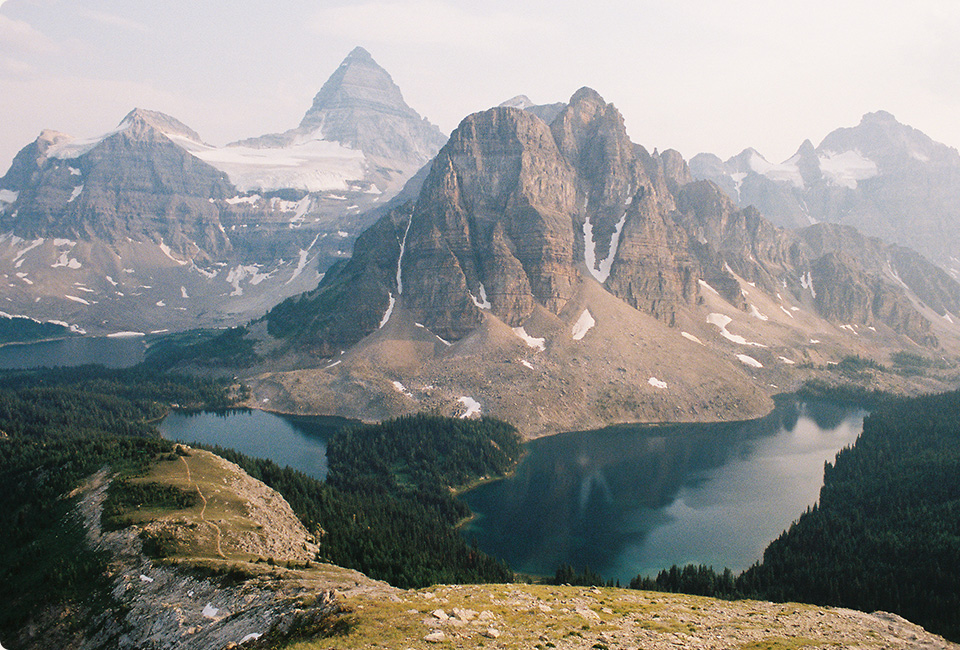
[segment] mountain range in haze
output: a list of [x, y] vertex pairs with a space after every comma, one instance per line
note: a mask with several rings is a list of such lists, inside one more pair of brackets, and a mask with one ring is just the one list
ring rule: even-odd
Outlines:
[[711, 154], [699, 154], [689, 161], [694, 178], [714, 181], [739, 206], [753, 205], [772, 222], [783, 227], [796, 228], [819, 222], [837, 223], [852, 226], [866, 234], [915, 249], [948, 271], [955, 279], [960, 277], [960, 156], [956, 149], [936, 142], [918, 130], [900, 123], [888, 112], [867, 113], [857, 126], [833, 131], [815, 148], [809, 140], [804, 141], [794, 156], [779, 164], [770, 163], [757, 151], [749, 148], [726, 162]]
[[795, 386], [845, 357], [881, 358], [902, 350], [937, 357], [957, 351], [960, 286], [945, 272], [911, 250], [862, 235], [850, 226], [822, 223], [799, 230], [779, 229], [753, 207], [739, 208], [714, 182], [695, 180], [677, 151], [652, 152], [630, 141], [617, 109], [586, 87], [557, 110], [531, 106], [521, 98], [465, 118], [433, 162], [417, 198], [390, 211], [357, 239], [353, 256], [330, 269], [316, 290], [286, 300], [265, 316], [266, 330], [252, 335], [276, 352], [254, 384], [258, 397], [283, 410], [379, 418], [427, 409], [452, 414], [488, 413], [518, 424], [529, 435], [619, 422], [735, 418], [766, 412], [772, 395]]
[[143, 331], [231, 325], [261, 314], [280, 299], [314, 287], [321, 273], [335, 260], [349, 255], [350, 243], [369, 218], [364, 214], [393, 197], [442, 145], [446, 137], [405, 103], [399, 89], [363, 48], [355, 48], [323, 86], [298, 128], [221, 147], [206, 145], [197, 133], [171, 116], [142, 109], [132, 110], [112, 133], [84, 140], [47, 130], [18, 154], [0, 184], [0, 261], [6, 289], [1, 304], [3, 311], [42, 320], [59, 320], [88, 331]]
[[[22, 150], [0, 184], [0, 271], [6, 284], [1, 311], [93, 331], [157, 331], [240, 324], [267, 314], [246, 330], [261, 354], [254, 384], [258, 401], [286, 410], [378, 418], [426, 409], [455, 414], [491, 413], [533, 434], [621, 421], [742, 418], [769, 410], [771, 395], [798, 385], [847, 356], [885, 361], [898, 351], [933, 359], [957, 354], [960, 286], [949, 274], [902, 244], [910, 238], [949, 244], [957, 153], [882, 113], [867, 115], [859, 127], [835, 131], [816, 149], [808, 142], [782, 166], [771, 165], [750, 149], [726, 163], [703, 153], [687, 164], [677, 151], [651, 152], [630, 140], [618, 109], [587, 87], [566, 102], [538, 106], [522, 95], [465, 118], [449, 139], [407, 105], [389, 74], [357, 47], [325, 83], [298, 127], [216, 148], [171, 116], [136, 108], [111, 133], [84, 141], [48, 131]], [[921, 389], [922, 380], [878, 377], [879, 383]], [[886, 242], [869, 236], [871, 227], [890, 235]]]

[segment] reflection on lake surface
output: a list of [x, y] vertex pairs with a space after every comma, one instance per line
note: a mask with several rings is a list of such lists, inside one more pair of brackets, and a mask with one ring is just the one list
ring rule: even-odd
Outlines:
[[355, 423], [347, 419], [335, 417], [305, 417], [285, 416], [257, 410], [229, 410], [231, 411], [190, 413], [174, 412], [167, 416], [159, 427], [164, 438], [187, 443], [199, 443], [230, 448], [249, 456], [271, 459], [282, 467], [287, 466], [324, 481], [327, 473], [326, 441], [335, 431]]
[[0, 346], [0, 369], [29, 369], [47, 367], [70, 367], [93, 364], [98, 364], [113, 368], [124, 368], [131, 367], [143, 361], [146, 347], [144, 337], [95, 337], [79, 336], [69, 338], [18, 344], [9, 344]]
[[463, 530], [468, 538], [476, 537], [482, 550], [505, 560], [517, 571], [551, 576], [562, 562], [579, 569], [588, 566], [605, 577], [628, 581], [637, 574], [651, 575], [673, 564], [696, 563], [741, 570], [762, 558], [762, 550], [818, 498], [825, 460], [832, 461], [837, 451], [853, 443], [862, 429], [864, 410], [827, 403], [781, 400], [775, 410], [763, 419], [740, 423], [619, 426], [596, 431], [567, 433], [530, 442], [527, 455], [512, 478], [482, 486], [464, 496], [478, 517]]

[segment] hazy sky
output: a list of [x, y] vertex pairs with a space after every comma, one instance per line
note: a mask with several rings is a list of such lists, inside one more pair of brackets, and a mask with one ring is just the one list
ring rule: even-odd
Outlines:
[[134, 106], [167, 112], [187, 124], [213, 145], [295, 127], [321, 85], [353, 47], [362, 44], [391, 75], [412, 107], [449, 133], [464, 116], [522, 93], [539, 103], [566, 101], [580, 86], [589, 85], [622, 110], [631, 138], [649, 149], [677, 148], [686, 158], [706, 150], [726, 158], [751, 145], [775, 163], [791, 156], [805, 137], [817, 144], [833, 128], [858, 124], [863, 113], [882, 109], [950, 146], [960, 146], [960, 3], [955, 0], [803, 0], [621, 0], [599, 3], [559, 0], [321, 0], [317, 1], [189, 0], [0, 0], [0, 174], [5, 172], [14, 154], [47, 127], [85, 138], [111, 130]]

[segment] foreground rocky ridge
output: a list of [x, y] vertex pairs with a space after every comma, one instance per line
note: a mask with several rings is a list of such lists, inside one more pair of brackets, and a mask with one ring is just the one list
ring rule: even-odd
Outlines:
[[[838, 225], [821, 224], [795, 233], [775, 227], [753, 208], [739, 209], [713, 182], [695, 181], [677, 152], [650, 153], [629, 141], [619, 112], [590, 89], [580, 89], [548, 124], [528, 110], [502, 106], [466, 117], [434, 161], [417, 200], [391, 212], [358, 238], [352, 259], [333, 267], [316, 290], [286, 301], [267, 314], [261, 349], [286, 352], [275, 365], [288, 370], [260, 375], [253, 382], [258, 401], [275, 409], [377, 418], [428, 408], [451, 414], [468, 412], [456, 404], [480, 403], [482, 411], [514, 422], [528, 435], [628, 421], [748, 418], [770, 410], [769, 394], [792, 388], [845, 356], [858, 355], [888, 363], [890, 353], [906, 350], [935, 358], [955, 356], [960, 342], [960, 285], [920, 256]], [[958, 378], [948, 373], [929, 381], [885, 381], [913, 391], [948, 386]]]
[[[492, 643], [501, 648], [663, 648], [796, 647], [828, 644], [851, 648], [958, 648], [893, 614], [752, 601], [719, 601], [706, 598], [609, 588], [527, 585], [482, 585], [440, 586], [413, 591], [396, 590], [351, 571], [322, 565], [288, 568], [249, 562], [260, 553], [276, 553], [274, 559], [298, 562], [310, 539], [279, 496], [226, 461], [205, 452], [191, 450], [186, 458], [163, 461], [149, 478], [180, 486], [192, 485], [205, 496], [209, 518], [199, 509], [169, 512], [156, 519], [145, 513], [142, 522], [131, 528], [105, 533], [99, 523], [109, 476], [105, 469], [92, 477], [82, 489], [77, 512], [87, 529], [89, 545], [110, 554], [116, 607], [96, 615], [80, 626], [64, 627], [61, 611], [38, 612], [36, 619], [9, 648], [205, 648], [260, 647], [268, 638], [274, 647], [287, 647], [284, 635], [299, 622], [325, 616], [348, 619], [347, 633], [332, 638], [301, 641], [297, 647], [340, 648], [384, 648], [470, 647]], [[180, 551], [175, 562], [150, 560], [143, 555], [140, 531], [178, 530]], [[230, 532], [248, 528], [260, 542], [240, 544]], [[208, 539], [214, 528], [224, 533], [219, 555]], [[232, 579], [215, 578], [217, 567], [229, 572]], [[256, 515], [267, 505], [269, 521]]]
[[[40, 611], [15, 642], [6, 640], [9, 648], [225, 648], [283, 632], [300, 619], [338, 613], [343, 599], [365, 591], [385, 597], [396, 590], [353, 571], [313, 562], [310, 536], [281, 496], [234, 465], [206, 451], [189, 450], [186, 455], [162, 463], [147, 479], [189, 490], [197, 490], [203, 503], [188, 510], [159, 513], [137, 513], [137, 524], [115, 530], [105, 531], [100, 523], [107, 490], [114, 479], [106, 468], [90, 478], [77, 492], [81, 495], [76, 512], [86, 529], [89, 548], [108, 554], [112, 587], [109, 604], [105, 607], [85, 602]], [[160, 540], [166, 545], [167, 560], [150, 559], [144, 552], [146, 540]], [[83, 624], [65, 625], [63, 621], [72, 617]]]

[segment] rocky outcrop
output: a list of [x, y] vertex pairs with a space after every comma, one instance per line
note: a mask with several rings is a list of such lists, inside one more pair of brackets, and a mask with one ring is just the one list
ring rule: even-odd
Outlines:
[[337, 263], [328, 271], [316, 289], [284, 301], [272, 309], [268, 316], [268, 330], [273, 336], [296, 340], [300, 346], [321, 357], [332, 356], [352, 346], [379, 327], [384, 315], [395, 303], [398, 261], [402, 239], [410, 218], [409, 208], [393, 210], [357, 238], [352, 259]]
[[[396, 598], [394, 589], [354, 571], [317, 563], [307, 533], [282, 496], [227, 461], [203, 451], [192, 450], [190, 461], [196, 463], [193, 477], [206, 490], [207, 498], [233, 504], [228, 521], [220, 520], [220, 527], [237, 532], [223, 536], [223, 556], [182, 557], [160, 563], [144, 555], [142, 538], [158, 531], [180, 539], [184, 548], [196, 548], [198, 540], [213, 527], [210, 520], [198, 521], [192, 511], [180, 511], [143, 527], [135, 526], [104, 532], [100, 523], [110, 477], [107, 467], [92, 476], [81, 489], [75, 513], [71, 513], [86, 529], [88, 545], [103, 556], [109, 567], [107, 593], [97, 593], [101, 601], [53, 605], [35, 613], [11, 647], [21, 648], [156, 649], [166, 648], [199, 649], [238, 647], [259, 639], [274, 641], [303, 619], [332, 619], [344, 613], [344, 600], [359, 593]], [[250, 561], [257, 555], [270, 563]], [[211, 484], [219, 489], [214, 498]]]
[[406, 281], [403, 304], [421, 316], [426, 324], [442, 336], [460, 339], [478, 320], [484, 294], [493, 313], [512, 325], [519, 325], [529, 314], [534, 300], [556, 313], [570, 297], [578, 272], [573, 268], [574, 238], [569, 219], [576, 199], [574, 174], [561, 156], [547, 125], [536, 117], [516, 109], [497, 108], [465, 118], [436, 159], [413, 212], [402, 271]]
[[535, 104], [530, 98], [525, 95], [518, 95], [501, 103], [500, 106], [520, 109], [532, 113], [548, 124], [552, 122], [567, 105], [562, 102], [547, 104]]

